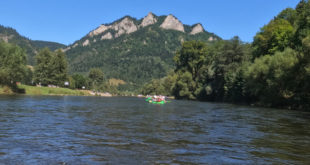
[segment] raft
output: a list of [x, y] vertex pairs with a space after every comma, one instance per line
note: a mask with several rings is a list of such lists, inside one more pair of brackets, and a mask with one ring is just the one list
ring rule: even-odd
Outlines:
[[152, 98], [150, 97], [148, 97], [145, 101], [149, 102]]
[[159, 101], [153, 101], [151, 97], [148, 97], [145, 101], [150, 103], [157, 104], [164, 104], [168, 102], [163, 100], [158, 102]]
[[160, 101], [160, 102], [149, 100], [149, 103], [158, 104], [165, 104], [167, 102], [163, 101]]

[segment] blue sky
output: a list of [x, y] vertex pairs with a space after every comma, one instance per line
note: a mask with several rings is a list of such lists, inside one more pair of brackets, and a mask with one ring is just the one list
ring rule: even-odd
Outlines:
[[197, 23], [201, 23], [207, 31], [215, 33], [224, 39], [229, 39], [237, 35], [244, 41], [251, 42], [254, 36], [262, 26], [266, 24], [282, 10], [288, 7], [294, 8], [300, 0], [155, 0], [151, 1], [143, 0], [70, 0], [2, 0], [0, 3], [0, 24], [14, 28], [22, 35], [34, 40], [42, 40], [59, 42], [65, 44], [70, 44], [79, 39], [103, 23], [110, 23], [126, 15], [129, 15], [138, 19], [143, 18], [148, 12], [152, 12], [157, 15], [165, 15], [172, 14], [178, 18], [182, 23], [190, 25]]

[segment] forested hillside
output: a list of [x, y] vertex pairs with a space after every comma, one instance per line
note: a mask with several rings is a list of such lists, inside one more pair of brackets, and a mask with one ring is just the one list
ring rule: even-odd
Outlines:
[[66, 46], [65, 45], [53, 42], [41, 41], [35, 41], [27, 38], [21, 35], [14, 29], [9, 27], [5, 27], [1, 25], [0, 26], [0, 42], [3, 41], [8, 43], [15, 44], [19, 46], [25, 50], [27, 55], [27, 63], [31, 65], [34, 65], [34, 61], [35, 61], [34, 57], [38, 51], [42, 48], [47, 47], [51, 49], [51, 50], [55, 50], [60, 48], [64, 48]]
[[[172, 15], [157, 17], [151, 13], [143, 19], [139, 20], [128, 16], [122, 18], [110, 24], [106, 24], [102, 25], [81, 39], [77, 41], [68, 47], [66, 52], [68, 59], [71, 72], [87, 73], [92, 68], [101, 68], [106, 78], [117, 78], [126, 82], [118, 88], [121, 90], [129, 90], [133, 91], [137, 89], [144, 83], [154, 78], [160, 78], [166, 76], [169, 70], [174, 69], [173, 57], [178, 49], [181, 47], [182, 42], [192, 40], [199, 40], [211, 43], [216, 40], [221, 40], [218, 36], [205, 31], [199, 23], [192, 26], [184, 25]], [[174, 26], [169, 26], [171, 23]], [[168, 26], [163, 26], [167, 24]]]

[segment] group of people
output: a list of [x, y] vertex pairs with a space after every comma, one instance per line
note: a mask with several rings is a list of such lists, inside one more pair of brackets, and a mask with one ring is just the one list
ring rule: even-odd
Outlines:
[[149, 95], [146, 97], [148, 101], [159, 102], [164, 101], [165, 102], [166, 101], [165, 98], [166, 100], [165, 96], [160, 95], [156, 96], [158, 95], [150, 96]]

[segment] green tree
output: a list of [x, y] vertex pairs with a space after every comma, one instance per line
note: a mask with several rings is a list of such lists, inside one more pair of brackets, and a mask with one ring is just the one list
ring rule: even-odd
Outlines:
[[181, 50], [177, 52], [176, 56], [174, 58], [176, 66], [176, 71], [187, 71], [191, 73], [193, 80], [195, 80], [199, 79], [199, 72], [205, 61], [206, 56], [207, 52], [206, 53], [207, 49], [206, 44], [200, 41], [187, 41], [189, 42], [183, 42]]
[[40, 83], [43, 85], [53, 84], [52, 85], [64, 86], [64, 82], [68, 79], [67, 75], [68, 69], [67, 63], [65, 55], [60, 49], [55, 51], [56, 52], [52, 52], [47, 48], [43, 48], [36, 56], [36, 64], [34, 68], [34, 79], [36, 83]]
[[26, 69], [27, 71], [26, 64], [26, 55], [24, 51], [24, 50], [17, 46], [2, 42], [0, 42], [0, 84], [12, 86], [15, 86], [16, 82], [18, 82], [22, 81], [26, 74]]
[[193, 99], [197, 99], [197, 96], [201, 93], [202, 87], [201, 81], [204, 81], [203, 78], [204, 69], [202, 69], [207, 59], [208, 51], [207, 46], [205, 43], [198, 41], [189, 41], [183, 43], [181, 48], [176, 54], [174, 58], [175, 64], [176, 62], [176, 67], [175, 72], [177, 76], [175, 82], [176, 80], [173, 90], [174, 95], [178, 98]]
[[89, 78], [91, 82], [91, 86], [94, 88], [99, 87], [100, 84], [103, 83], [104, 78], [104, 74], [101, 69], [97, 68], [93, 68], [89, 71], [88, 78]]
[[87, 80], [83, 75], [79, 74], [75, 74], [71, 77], [74, 79], [75, 84], [75, 88], [82, 89], [83, 85], [86, 89], [87, 87]]
[[289, 8], [287, 8], [285, 9], [278, 14], [275, 19], [282, 19], [286, 20], [292, 25], [294, 25], [296, 21], [297, 13], [295, 9]]
[[190, 99], [192, 100], [197, 99], [195, 95], [197, 87], [196, 86], [196, 82], [192, 80], [192, 75], [190, 72], [186, 71], [187, 72], [179, 72], [177, 77], [176, 84], [175, 84], [173, 93], [176, 98], [183, 99]]
[[24, 84], [30, 85], [34, 85], [32, 84], [33, 82], [33, 72], [31, 68], [33, 67], [27, 66], [26, 70], [25, 75], [22, 80], [21, 82]]
[[36, 64], [34, 68], [34, 79], [37, 84], [39, 84], [46, 85], [51, 84], [54, 82], [52, 72], [53, 74], [53, 68], [51, 63], [53, 55], [53, 54], [48, 48], [44, 48], [35, 56], [36, 60]]
[[287, 47], [292, 47], [291, 43], [292, 43], [294, 33], [294, 29], [293, 27], [287, 20], [283, 19], [274, 19], [276, 20], [271, 20], [268, 25], [266, 25], [258, 32], [254, 38], [253, 44], [254, 52], [254, 57], [258, 57], [264, 55], [268, 55], [266, 54], [272, 55], [277, 51], [282, 51]]
[[255, 59], [254, 63], [250, 65], [247, 69], [245, 73], [246, 83], [247, 89], [251, 95], [261, 102], [267, 105], [277, 106], [284, 105], [288, 102], [288, 100], [294, 96], [294, 91], [292, 91], [291, 86], [294, 85], [294, 77], [292, 74], [288, 74], [298, 63], [298, 53], [292, 49], [288, 48], [283, 52], [278, 52], [273, 56], [268, 55]]
[[52, 84], [60, 86], [64, 86], [64, 82], [68, 79], [67, 71], [68, 73], [68, 66], [65, 55], [62, 51], [62, 50], [59, 49], [54, 52], [52, 57], [51, 62], [49, 65], [51, 68]]
[[[242, 63], [250, 59], [249, 54], [249, 45], [242, 43], [238, 36], [231, 39], [231, 40], [219, 42], [217, 47], [214, 53], [214, 57], [213, 61], [212, 68], [214, 72], [213, 79], [208, 80], [208, 84], [209, 88], [212, 88], [212, 99], [218, 101], [224, 101], [222, 100], [230, 101], [234, 98], [236, 90], [234, 90], [232, 84], [236, 84], [235, 80], [236, 81], [242, 81], [240, 78], [240, 73], [239, 73]], [[239, 95], [241, 94], [236, 94]]]
[[301, 0], [297, 6], [296, 9], [297, 14], [296, 25], [296, 31], [294, 36], [295, 42], [295, 47], [301, 47], [303, 39], [310, 35], [310, 2], [307, 0]]

